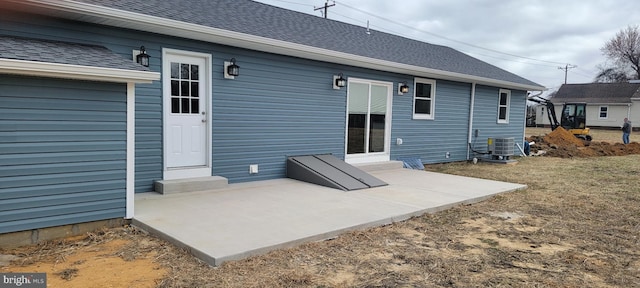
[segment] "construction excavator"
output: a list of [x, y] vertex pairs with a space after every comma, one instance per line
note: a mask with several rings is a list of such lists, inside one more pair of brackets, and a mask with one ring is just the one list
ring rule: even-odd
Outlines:
[[540, 97], [537, 95], [526, 98], [530, 101], [544, 105], [547, 109], [547, 114], [552, 131], [559, 127], [562, 127], [577, 137], [584, 140], [591, 141], [590, 129], [586, 125], [586, 103], [565, 103], [564, 102], [560, 121], [557, 120], [555, 109], [555, 105], [550, 100]]

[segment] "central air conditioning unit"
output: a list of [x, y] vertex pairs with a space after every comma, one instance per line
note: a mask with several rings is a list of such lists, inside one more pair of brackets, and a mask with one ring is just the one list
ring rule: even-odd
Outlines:
[[488, 143], [488, 150], [489, 154], [493, 157], [499, 157], [503, 158], [508, 159], [508, 157], [514, 155], [514, 147], [515, 143], [513, 137], [509, 138], [488, 138], [487, 145]]

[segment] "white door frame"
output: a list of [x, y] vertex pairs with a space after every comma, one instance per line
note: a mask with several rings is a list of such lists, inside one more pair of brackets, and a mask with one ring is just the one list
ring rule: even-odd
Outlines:
[[[162, 48], [162, 61], [163, 119], [163, 179], [166, 180], [205, 177], [212, 175], [212, 117], [211, 113], [212, 105], [212, 55], [207, 53], [202, 53], [172, 49]], [[204, 153], [206, 157], [204, 166], [179, 168], [171, 168], [167, 167], [168, 136], [168, 123], [167, 118], [170, 113], [171, 102], [169, 94], [171, 90], [170, 81], [165, 81], [170, 74], [170, 63], [167, 62], [167, 55], [194, 57], [201, 58], [205, 60], [202, 78], [205, 82], [205, 94], [200, 98], [204, 101], [205, 117], [206, 140], [204, 138], [206, 152]]]
[[[345, 157], [345, 162], [352, 164], [380, 162], [390, 161], [390, 148], [392, 121], [393, 87], [393, 83], [389, 82], [366, 79], [355, 78], [349, 77], [347, 87], [347, 96], [345, 124], [345, 151], [344, 149]], [[354, 82], [372, 85], [386, 86], [388, 91], [387, 96], [387, 108], [385, 120], [384, 152], [374, 153], [351, 154], [347, 154], [348, 145], [349, 105], [350, 96], [348, 86], [353, 82]], [[368, 108], [370, 110], [370, 104]]]

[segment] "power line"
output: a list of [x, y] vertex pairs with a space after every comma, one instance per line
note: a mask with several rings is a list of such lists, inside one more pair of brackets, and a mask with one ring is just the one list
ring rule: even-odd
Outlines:
[[[579, 75], [583, 77], [590, 78], [588, 79], [592, 79], [596, 76], [592, 75], [587, 75], [573, 71], [572, 73]], [[591, 72], [586, 72], [589, 73], [593, 73]]]
[[563, 65], [567, 63], [544, 60], [523, 56], [518, 55], [484, 47], [450, 38], [437, 34], [423, 30], [395, 21], [391, 19], [376, 15], [376, 14], [351, 6], [340, 1], [336, 2], [341, 5], [346, 7], [368, 15], [409, 29], [420, 32], [449, 41], [465, 45], [479, 49], [501, 54], [507, 55], [513, 57], [548, 63], [553, 64], [558, 64]]
[[556, 67], [556, 66], [545, 64], [532, 63], [530, 62], [522, 61], [495, 56], [481, 53], [475, 52], [468, 52], [466, 53], [479, 55], [492, 58], [501, 60], [514, 62], [519, 63], [523, 63], [523, 64], [540, 66], [547, 67]]
[[581, 67], [577, 67], [577, 70], [579, 70], [585, 73], [593, 74], [597, 74], [597, 72], [591, 71], [585, 70], [587, 69], [582, 69]]
[[[449, 41], [461, 44], [483, 50], [489, 51], [495, 53], [537, 62], [550, 63], [548, 64], [533, 63], [528, 61], [523, 61], [496, 56], [483, 53], [466, 51], [465, 53], [478, 55], [496, 59], [529, 65], [533, 65], [545, 67], [558, 67], [555, 65], [569, 65], [566, 63], [544, 60], [528, 57], [518, 55], [497, 50], [484, 47], [458, 40], [450, 38], [434, 33], [416, 28], [370, 12], [351, 6], [338, 0], [337, 4], [356, 11], [408, 29], [426, 34]], [[369, 25], [379, 31], [402, 36], [408, 38], [412, 38], [414, 37], [407, 34], [391, 30], [386, 27], [382, 27], [375, 25]], [[369, 26], [368, 21], [365, 21], [351, 17], [345, 15], [334, 11], [334, 14], [352, 21], [352, 23], [359, 23]], [[325, 6], [317, 7], [312, 5], [284, 0], [271, 0], [274, 1], [299, 5], [309, 7], [313, 7], [314, 10], [325, 9]], [[326, 8], [335, 6], [337, 1], [332, 1], [335, 3]], [[590, 77], [575, 72], [573, 73], [586, 77]], [[324, 5], [328, 5], [328, 0]], [[326, 11], [324, 14], [326, 19]]]
[[302, 6], [306, 6], [315, 8], [315, 6], [308, 4], [300, 3], [292, 1], [280, 0], [273, 0], [273, 1], [285, 3], [298, 5]]
[[[529, 62], [511, 59], [481, 53], [477, 52], [468, 52], [462, 51], [469, 54], [473, 54], [500, 60], [508, 61], [530, 65], [533, 65], [554, 68], [558, 66], [553, 65], [533, 63]], [[385, 32], [391, 34], [400, 35], [409, 38], [411, 37], [407, 34], [392, 30], [388, 29], [387, 27], [383, 27], [375, 25], [369, 25], [372, 27], [380, 31]], [[358, 23], [362, 23], [363, 25], [368, 23], [368, 21], [364, 21], [335, 12], [332, 13], [334, 14]]]

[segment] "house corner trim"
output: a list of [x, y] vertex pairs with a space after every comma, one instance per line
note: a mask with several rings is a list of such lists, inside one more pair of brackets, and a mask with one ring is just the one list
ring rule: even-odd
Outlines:
[[132, 219], [134, 216], [135, 190], [135, 83], [129, 82], [127, 85], [127, 94], [126, 133], [126, 214], [125, 219]]

